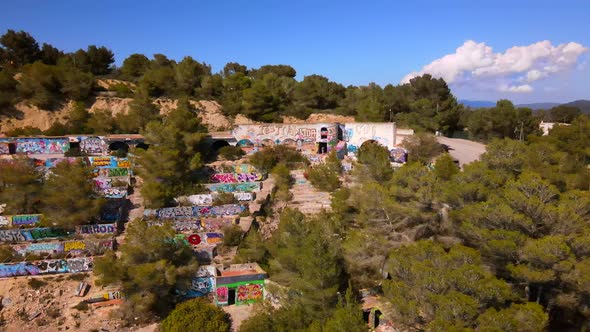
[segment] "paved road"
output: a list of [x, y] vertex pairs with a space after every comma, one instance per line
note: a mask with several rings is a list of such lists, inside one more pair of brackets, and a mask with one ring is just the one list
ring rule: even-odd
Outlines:
[[450, 138], [444, 137], [437, 137], [438, 142], [445, 145], [449, 146], [449, 152], [451, 156], [458, 160], [461, 166], [462, 166], [471, 162], [479, 159], [481, 155], [485, 152], [486, 146], [483, 144], [463, 139]]

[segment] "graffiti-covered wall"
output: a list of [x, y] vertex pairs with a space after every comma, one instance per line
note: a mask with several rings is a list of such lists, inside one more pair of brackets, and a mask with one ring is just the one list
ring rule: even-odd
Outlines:
[[29, 214], [27, 215], [18, 215], [0, 216], [0, 227], [9, 227], [30, 226], [35, 225], [41, 222], [42, 214]]
[[238, 218], [226, 218], [219, 217], [217, 218], [202, 218], [194, 220], [183, 220], [161, 221], [149, 221], [148, 225], [152, 226], [156, 226], [163, 225], [168, 222], [173, 228], [176, 232], [197, 231], [208, 231], [215, 232], [220, 231], [223, 227], [238, 223]]
[[210, 191], [215, 192], [245, 192], [260, 191], [262, 184], [259, 182], [249, 182], [245, 183], [232, 183], [210, 184], [205, 185]]
[[92, 270], [93, 265], [93, 261], [92, 257], [81, 257], [81, 258], [46, 260], [31, 262], [26, 262], [10, 264], [0, 264], [0, 278], [22, 276], [31, 276], [44, 274], [67, 273], [71, 273], [82, 272]]
[[144, 209], [144, 216], [149, 217], [154, 217], [158, 219], [182, 219], [199, 217], [222, 216], [238, 215], [246, 209], [246, 206], [238, 204], [225, 204], [227, 205], [211, 206], [198, 206], [178, 207], [174, 207], [155, 209]]
[[326, 143], [328, 148], [336, 146], [338, 139], [338, 124], [317, 123], [315, 124], [274, 124], [238, 125], [232, 130], [232, 134], [237, 141], [237, 145], [247, 149], [253, 147], [259, 147], [278, 144], [289, 145], [297, 148], [305, 153], [316, 153], [318, 150], [318, 143]]
[[87, 154], [102, 154], [108, 152], [108, 146], [101, 137], [82, 137], [80, 140], [80, 150]]
[[[217, 193], [210, 194], [200, 194], [180, 197], [176, 199], [179, 203], [185, 201], [191, 204], [196, 205], [212, 205], [213, 201], [219, 194]], [[236, 200], [241, 201], [251, 201], [255, 199], [255, 194], [251, 192], [234, 192], [233, 195]]]
[[8, 229], [0, 230], [0, 242], [23, 242], [40, 240], [47, 239], [53, 239], [71, 236], [71, 234], [67, 231], [62, 229], [50, 228], [31, 228], [29, 229]]
[[111, 224], [105, 224], [87, 225], [77, 226], [76, 228], [76, 232], [83, 235], [88, 234], [115, 234], [117, 231], [117, 226], [116, 222]]
[[9, 144], [10, 143], [4, 142], [0, 142], [0, 155], [8, 155], [10, 153]]
[[16, 138], [16, 153], [43, 154], [62, 154], [68, 151], [70, 147], [69, 140], [66, 138]]
[[103, 254], [108, 249], [113, 249], [113, 242], [110, 238], [109, 240], [98, 240], [94, 241], [90, 240], [81, 241], [77, 240], [61, 242], [33, 243], [14, 245], [12, 247], [16, 253], [20, 255], [37, 254], [49, 254], [68, 253], [74, 255], [87, 255], [85, 254], [98, 255]]
[[347, 123], [343, 126], [344, 130], [344, 138], [347, 144], [347, 149], [349, 153], [356, 153], [356, 152], [364, 142], [371, 140], [375, 141], [386, 147], [390, 150], [394, 148], [396, 144], [395, 137], [395, 123]]

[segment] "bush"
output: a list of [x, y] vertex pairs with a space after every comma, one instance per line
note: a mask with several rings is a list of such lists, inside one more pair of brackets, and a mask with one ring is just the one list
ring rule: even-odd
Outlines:
[[177, 305], [175, 309], [162, 321], [161, 328], [161, 332], [194, 331], [221, 332], [229, 332], [231, 329], [231, 319], [227, 313], [204, 300], [205, 299], [198, 299], [190, 300]]
[[281, 145], [268, 147], [254, 154], [249, 157], [249, 163], [265, 174], [270, 172], [277, 164], [282, 163], [290, 169], [294, 169], [303, 164], [308, 164], [309, 162], [306, 158], [292, 147]]
[[109, 87], [109, 91], [116, 92], [116, 96], [122, 98], [129, 98], [133, 97], [133, 92], [130, 87], [129, 87], [125, 84], [121, 83], [117, 83], [115, 84], [111, 84]]
[[234, 193], [218, 193], [213, 200], [212, 205], [215, 206], [223, 205], [228, 204], [234, 204], [239, 203], [233, 194]]
[[318, 189], [322, 191], [326, 191], [331, 192], [339, 188], [341, 184], [337, 173], [333, 172], [328, 165], [323, 164], [321, 165], [317, 165], [316, 167], [308, 169], [307, 176], [312, 185]]
[[235, 225], [229, 225], [222, 228], [222, 231], [224, 235], [224, 244], [228, 246], [238, 246], [242, 240], [243, 232], [240, 226], [233, 224]]
[[234, 161], [239, 159], [245, 155], [245, 153], [240, 147], [234, 146], [226, 146], [219, 149], [218, 153], [223, 159], [228, 160]]
[[292, 197], [292, 196], [289, 190], [294, 181], [293, 177], [290, 174], [289, 168], [283, 163], [279, 163], [272, 169], [271, 173], [273, 177], [275, 185], [275, 190], [273, 193], [273, 198], [284, 201], [289, 201]]
[[82, 301], [72, 308], [79, 310], [80, 311], [87, 311], [89, 308], [89, 306], [87, 302]]

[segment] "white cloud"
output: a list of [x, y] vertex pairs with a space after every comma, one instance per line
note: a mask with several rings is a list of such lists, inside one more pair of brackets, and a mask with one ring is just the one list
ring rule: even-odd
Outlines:
[[512, 86], [502, 85], [498, 87], [498, 90], [504, 92], [522, 93], [526, 93], [534, 91], [532, 86], [528, 84], [523, 84], [525, 85], [514, 85]]
[[453, 53], [444, 56], [423, 67], [420, 71], [411, 73], [402, 78], [401, 83], [407, 83], [412, 78], [427, 73], [435, 77], [442, 77], [448, 83], [460, 84], [468, 81], [488, 85], [493, 85], [498, 91], [519, 93], [532, 92], [534, 87], [529, 84], [536, 81], [575, 67], [581, 55], [589, 50], [583, 45], [573, 42], [553, 46], [550, 41], [542, 41], [526, 46], [515, 46], [508, 49], [503, 53], [494, 53], [493, 49], [484, 43], [478, 43], [469, 39]]

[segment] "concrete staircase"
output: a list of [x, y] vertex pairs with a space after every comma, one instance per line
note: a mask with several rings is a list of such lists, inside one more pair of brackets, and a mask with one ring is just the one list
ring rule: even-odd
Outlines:
[[319, 213], [323, 209], [330, 210], [331, 201], [331, 197], [330, 193], [319, 191], [313, 187], [309, 181], [304, 176], [304, 170], [293, 170], [290, 174], [294, 177], [295, 181], [290, 191], [293, 195], [292, 199], [287, 206], [292, 208], [296, 208], [306, 215], [311, 215]]

